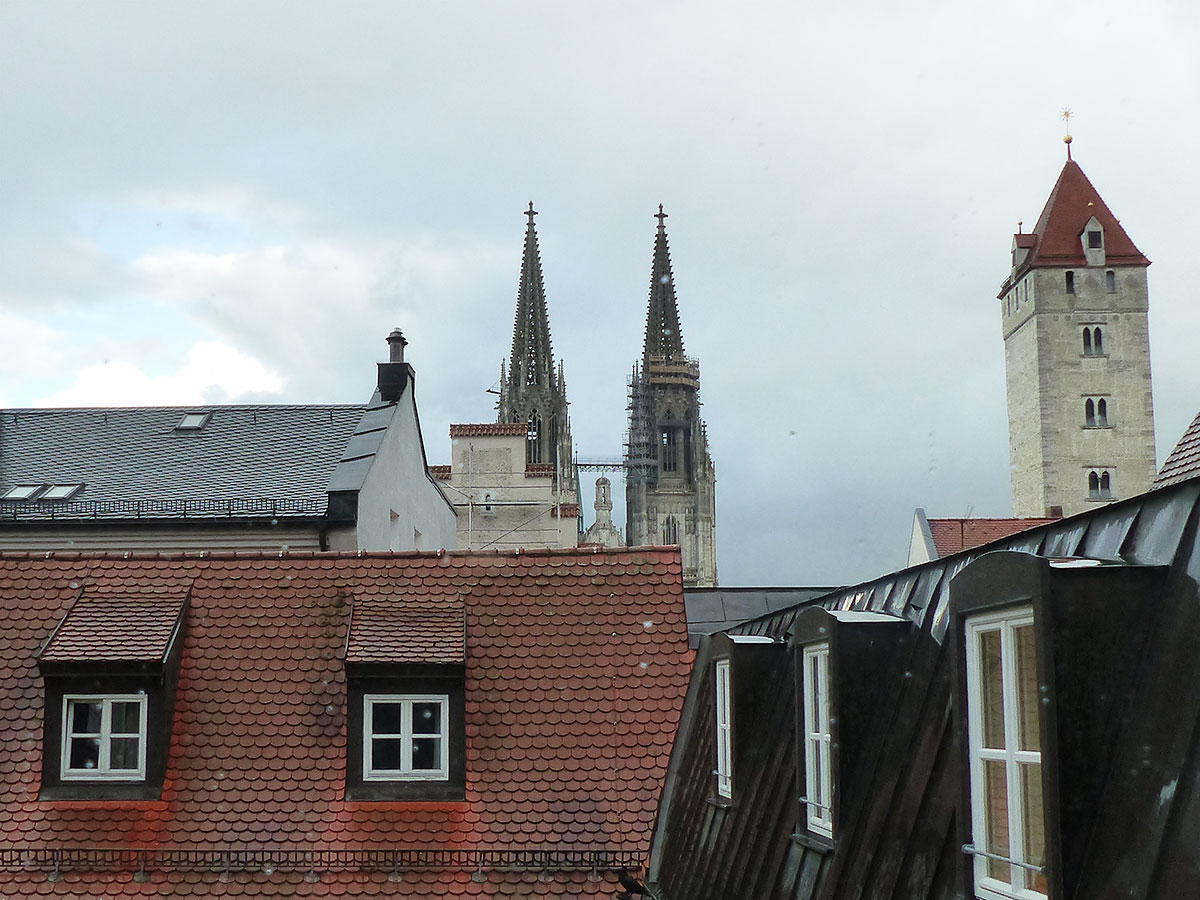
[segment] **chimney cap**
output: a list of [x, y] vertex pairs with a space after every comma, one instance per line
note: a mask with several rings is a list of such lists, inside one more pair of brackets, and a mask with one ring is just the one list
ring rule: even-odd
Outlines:
[[395, 328], [389, 334], [386, 339], [389, 346], [389, 362], [396, 363], [404, 363], [404, 349], [408, 343], [399, 328]]

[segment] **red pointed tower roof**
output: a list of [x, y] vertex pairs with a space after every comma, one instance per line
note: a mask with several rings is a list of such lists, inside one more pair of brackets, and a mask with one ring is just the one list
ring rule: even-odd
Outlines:
[[1134, 265], [1147, 266], [1151, 263], [1137, 248], [1076, 162], [1068, 158], [1031, 235], [1017, 235], [1018, 246], [1033, 246], [1026, 264], [1031, 267], [1066, 267], [1087, 265], [1080, 236], [1093, 215], [1104, 228], [1106, 265]]

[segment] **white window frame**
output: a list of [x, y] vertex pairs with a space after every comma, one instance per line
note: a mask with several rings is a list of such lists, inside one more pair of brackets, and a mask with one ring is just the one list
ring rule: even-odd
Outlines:
[[716, 767], [715, 771], [717, 792], [720, 796], [728, 799], [732, 798], [733, 755], [732, 748], [731, 660], [725, 659], [715, 662], [716, 724]]
[[833, 837], [833, 807], [832, 741], [829, 678], [830, 645], [828, 641], [803, 647], [803, 670], [804, 740], [807, 822], [808, 830], [829, 838]]
[[[145, 780], [147, 739], [147, 698], [144, 694], [70, 694], [63, 697], [60, 755], [60, 776], [61, 780], [106, 781], [140, 781]], [[92, 769], [70, 767], [71, 741], [73, 737], [97, 737], [99, 742], [99, 755], [97, 767]], [[98, 702], [102, 704], [100, 729], [98, 733], [72, 732], [71, 727], [71, 713], [74, 703], [92, 704]], [[112, 769], [110, 760], [111, 741], [114, 737], [119, 738], [137, 737], [138, 743], [138, 763], [136, 769]], [[112, 734], [112, 704], [130, 702], [139, 704], [139, 729], [137, 734], [124, 732]]]
[[[364, 781], [444, 781], [449, 779], [449, 695], [407, 694], [368, 694], [363, 696], [363, 723], [362, 776]], [[400, 768], [395, 769], [377, 769], [372, 767], [373, 737], [396, 738], [400, 740], [401, 754]], [[437, 734], [414, 734], [412, 730], [412, 708], [414, 703], [436, 703], [440, 705], [441, 728]], [[372, 728], [372, 709], [375, 704], [396, 704], [401, 705], [400, 734], [374, 735]], [[412, 742], [413, 738], [439, 738], [439, 766], [435, 769], [414, 769], [411, 762]]]
[[[965, 624], [971, 819], [972, 846], [977, 850], [973, 857], [975, 895], [982, 900], [1045, 900], [1047, 894], [1028, 887], [1032, 873], [1025, 866], [1030, 865], [1023, 842], [1026, 811], [1022, 800], [1019, 765], [1037, 765], [1044, 778], [1040, 751], [1018, 750], [1019, 716], [1017, 692], [1018, 675], [1014, 632], [1017, 627], [1034, 625], [1034, 616], [1030, 606], [971, 617]], [[1005, 763], [1009, 849], [1009, 881], [1005, 882], [989, 875], [988, 858], [979, 851], [987, 851], [985, 760]], [[982, 697], [982, 678], [979, 637], [985, 632], [1000, 632], [1003, 711], [1005, 748], [984, 748]]]

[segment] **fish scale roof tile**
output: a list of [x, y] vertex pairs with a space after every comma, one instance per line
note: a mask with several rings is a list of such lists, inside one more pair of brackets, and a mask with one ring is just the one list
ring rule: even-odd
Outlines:
[[[168, 555], [135, 559], [113, 554], [0, 555], [1, 604], [13, 611], [0, 664], [0, 698], [22, 700], [25, 708], [5, 715], [0, 730], [0, 765], [0, 844], [32, 847], [104, 846], [207, 847], [235, 844], [305, 848], [597, 848], [643, 860], [667, 759], [691, 669], [677, 550], [600, 553], [569, 551], [493, 554]], [[121, 586], [182, 576], [192, 583], [164, 798], [150, 809], [121, 802], [100, 807], [36, 800], [42, 692], [33, 657], [84, 582], [119, 596]], [[341, 660], [351, 613], [348, 591], [362, 598], [409, 597], [416, 572], [428, 576], [420, 595], [460, 604], [467, 623], [466, 650], [468, 800], [454, 804], [360, 803], [345, 800], [345, 679]], [[317, 895], [379, 891], [397, 895], [412, 887], [456, 896], [495, 895], [501, 883], [515, 889], [545, 885], [551, 896], [612, 896], [612, 884], [587, 881], [580, 872], [555, 872], [549, 882], [520, 880], [525, 873], [487, 873], [488, 883], [472, 882], [464, 872], [406, 873], [400, 883], [369, 873], [328, 872], [315, 884], [282, 872], [259, 881], [236, 872], [230, 882], [215, 882], [207, 872], [153, 872], [150, 883], [167, 896], [239, 886], [254, 894]], [[22, 885], [66, 895], [71, 884], [112, 896], [139, 896], [147, 885], [107, 873], [69, 873], [52, 885], [42, 873], [0, 871], [0, 886]], [[606, 590], [579, 603], [568, 588], [650, 559], [637, 584], [621, 588], [610, 576]], [[549, 560], [556, 564], [554, 577], [532, 585]]]

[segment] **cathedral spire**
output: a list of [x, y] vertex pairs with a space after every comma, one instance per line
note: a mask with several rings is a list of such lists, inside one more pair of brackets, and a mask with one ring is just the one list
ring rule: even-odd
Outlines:
[[684, 350], [670, 260], [665, 223], [666, 214], [661, 203], [657, 215], [658, 223], [654, 250], [644, 349], [643, 367], [648, 368], [651, 357], [661, 358], [667, 361], [684, 360]]
[[497, 419], [498, 423], [526, 423], [529, 429], [526, 448], [528, 465], [553, 465], [557, 487], [574, 497], [571, 503], [577, 503], [568, 410], [561, 364], [556, 366], [553, 356], [546, 300], [534, 219], [537, 214], [531, 201], [526, 212], [527, 222], [510, 361], [506, 371], [502, 363]]
[[547, 389], [557, 386], [541, 265], [534, 220], [537, 214], [531, 200], [525, 214], [528, 218], [517, 302], [509, 375], [515, 392], [520, 393], [525, 386], [539, 386]]

